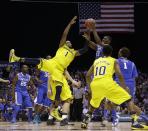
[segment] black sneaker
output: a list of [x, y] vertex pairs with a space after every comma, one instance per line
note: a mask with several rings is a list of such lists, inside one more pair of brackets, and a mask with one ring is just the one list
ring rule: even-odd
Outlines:
[[91, 119], [89, 114], [85, 114], [83, 120], [81, 124], [81, 128], [86, 129], [88, 125], [88, 123], [90, 120]]
[[47, 121], [47, 125], [55, 125], [55, 120], [57, 119], [54, 118], [52, 119], [48, 119]]
[[82, 122], [81, 124], [81, 128], [86, 129], [87, 129], [87, 127], [88, 123]]
[[68, 125], [68, 119], [67, 118], [63, 119], [60, 123], [60, 126], [63, 126]]

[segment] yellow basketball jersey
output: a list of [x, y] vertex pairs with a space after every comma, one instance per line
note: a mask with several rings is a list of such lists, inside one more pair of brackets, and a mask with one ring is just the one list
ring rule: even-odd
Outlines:
[[113, 75], [115, 71], [114, 70], [114, 63], [116, 59], [115, 59], [111, 57], [101, 57], [97, 59], [96, 59], [94, 63], [94, 79], [101, 78], [112, 78]]
[[54, 60], [65, 69], [66, 69], [73, 60], [76, 54], [76, 51], [75, 50], [70, 48], [65, 44], [65, 45], [59, 48], [56, 53], [55, 57], [52, 59]]

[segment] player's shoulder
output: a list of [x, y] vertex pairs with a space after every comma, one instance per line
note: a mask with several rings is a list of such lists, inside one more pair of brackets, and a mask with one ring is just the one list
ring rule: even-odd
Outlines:
[[110, 56], [110, 57], [107, 58], [113, 61], [117, 61], [117, 59], [113, 57]]

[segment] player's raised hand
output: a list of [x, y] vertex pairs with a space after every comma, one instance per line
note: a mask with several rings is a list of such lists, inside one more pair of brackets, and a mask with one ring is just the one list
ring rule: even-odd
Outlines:
[[96, 29], [96, 22], [95, 21], [91, 23], [91, 27], [92, 31]]
[[84, 32], [84, 34], [82, 35], [86, 40], [90, 40], [90, 32]]
[[74, 16], [70, 22], [71, 26], [72, 25], [75, 23], [76, 23], [77, 16]]

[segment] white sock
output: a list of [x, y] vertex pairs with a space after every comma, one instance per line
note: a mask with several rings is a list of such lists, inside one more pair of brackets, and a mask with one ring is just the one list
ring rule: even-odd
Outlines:
[[50, 114], [48, 118], [49, 119], [53, 119], [53, 118]]
[[67, 119], [68, 117], [68, 115], [64, 115], [66, 114], [62, 115], [62, 119]]

